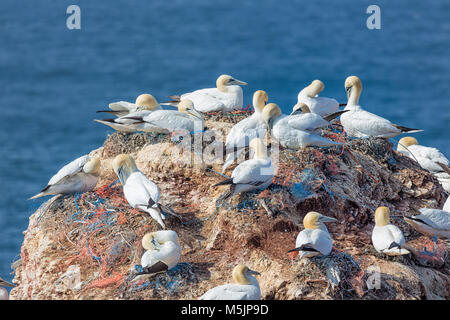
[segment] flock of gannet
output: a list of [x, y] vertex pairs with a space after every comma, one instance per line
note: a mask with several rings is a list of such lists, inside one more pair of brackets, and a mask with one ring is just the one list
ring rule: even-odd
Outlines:
[[[358, 102], [363, 88], [360, 79], [351, 75], [345, 82], [348, 101], [344, 110], [339, 110], [340, 104], [334, 99], [317, 96], [325, 86], [320, 80], [315, 80], [298, 94], [298, 100], [290, 115], [284, 115], [277, 104], [269, 103], [268, 94], [260, 89], [253, 94], [254, 114], [234, 125], [226, 137], [225, 148], [227, 155], [223, 167], [223, 173], [248, 146], [253, 154], [252, 158], [237, 165], [229, 178], [212, 186], [228, 186], [228, 190], [217, 199], [223, 201], [239, 193], [266, 189], [272, 182], [275, 173], [271, 158], [263, 141], [268, 133], [283, 147], [296, 150], [309, 146], [325, 147], [343, 145], [321, 136], [321, 129], [330, 125], [330, 121], [340, 116], [345, 133], [349, 136], [359, 138], [391, 138], [400, 134], [423, 131], [394, 124], [388, 120], [362, 109]], [[168, 133], [178, 130], [186, 130], [192, 133], [205, 128], [202, 113], [214, 111], [228, 112], [243, 108], [243, 96], [241, 86], [247, 84], [228, 75], [221, 75], [216, 82], [216, 88], [201, 89], [178, 96], [169, 96], [172, 100], [161, 105], [177, 106], [179, 110], [164, 110], [151, 94], [141, 94], [134, 103], [122, 101], [109, 104], [110, 110], [96, 111], [109, 113], [117, 117], [112, 119], [94, 120], [123, 132], [149, 132]], [[122, 154], [115, 157], [112, 166], [122, 185], [125, 198], [130, 206], [146, 212], [165, 229], [163, 207], [160, 203], [160, 189], [138, 169], [134, 160], [130, 155]], [[64, 166], [49, 182], [46, 188], [31, 199], [54, 194], [67, 194], [93, 190], [99, 177], [100, 160], [85, 155]], [[146, 250], [141, 259], [142, 273], [154, 273], [165, 272], [176, 266], [180, 259], [182, 251], [177, 233], [173, 230], [162, 230], [146, 234], [142, 239], [142, 246]], [[332, 238], [324, 223], [338, 220], [315, 212], [309, 212], [303, 219], [304, 230], [298, 234], [294, 248], [288, 252], [299, 252], [300, 259], [329, 255], [332, 250]], [[425, 169], [433, 173], [448, 192], [450, 188], [449, 160], [436, 149], [420, 146], [415, 138], [407, 137], [400, 140], [398, 151], [415, 160]], [[260, 283], [252, 276], [260, 274], [244, 265], [237, 265], [232, 273], [235, 284], [228, 284], [210, 289], [198, 299], [261, 299]], [[388, 207], [380, 207], [374, 212], [375, 224], [372, 234], [372, 242], [376, 251], [388, 255], [401, 255], [410, 253], [404, 247], [405, 239], [401, 230], [390, 222], [390, 212]], [[443, 210], [423, 208], [420, 215], [403, 218], [423, 235], [450, 238], [450, 197], [445, 204]], [[0, 286], [5, 284], [0, 278]]]

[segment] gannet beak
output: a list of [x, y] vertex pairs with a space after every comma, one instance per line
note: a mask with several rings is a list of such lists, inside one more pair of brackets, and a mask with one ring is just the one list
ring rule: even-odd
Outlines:
[[352, 87], [346, 87], [345, 89], [347, 93], [347, 98], [350, 98], [351, 88]]
[[234, 85], [247, 85], [247, 83], [233, 78], [234, 79], [230, 79], [229, 82], [229, 84]]
[[118, 170], [118, 176], [119, 180], [123, 186], [124, 184], [125, 186], [126, 179], [125, 174], [122, 167], [121, 166]]
[[248, 269], [247, 273], [254, 275], [260, 275], [260, 273], [256, 271], [249, 269]]
[[337, 222], [337, 219], [331, 217], [325, 216], [324, 217], [323, 215], [319, 217], [319, 221], [324, 223], [325, 222]]
[[160, 249], [160, 247], [159, 243], [154, 239], [156, 238], [152, 238], [151, 243], [152, 241], [153, 246], [158, 249], [159, 247]]
[[302, 113], [302, 111], [300, 110], [294, 110], [296, 111], [292, 111], [290, 115], [294, 115]]
[[188, 113], [195, 117], [200, 119], [201, 121], [203, 118], [203, 117], [201, 113], [194, 108], [190, 108], [186, 110]]

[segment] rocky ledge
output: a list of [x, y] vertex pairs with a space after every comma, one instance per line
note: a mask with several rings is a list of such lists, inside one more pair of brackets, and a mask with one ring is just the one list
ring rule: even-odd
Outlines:
[[[11, 299], [195, 299], [211, 288], [231, 281], [231, 271], [236, 264], [243, 263], [260, 272], [259, 280], [263, 299], [448, 299], [450, 295], [450, 271], [446, 244], [441, 240], [433, 241], [410, 228], [401, 217], [415, 215], [421, 207], [441, 208], [445, 200], [444, 192], [437, 180], [411, 160], [394, 150], [391, 142], [381, 139], [347, 140], [336, 125], [325, 135], [346, 143], [346, 148], [336, 147], [325, 149], [309, 147], [300, 151], [280, 150], [277, 174], [272, 184], [266, 191], [243, 194], [234, 197], [226, 204], [216, 204], [216, 200], [225, 189], [211, 187], [224, 178], [219, 175], [221, 164], [198, 160], [198, 152], [189, 150], [189, 161], [181, 161], [177, 156], [183, 143], [176, 135], [132, 134], [114, 133], [107, 138], [103, 146], [90, 153], [101, 157], [102, 173], [96, 190], [79, 195], [55, 197], [42, 204], [30, 218], [21, 249], [20, 259], [14, 263], [16, 287], [11, 292]], [[167, 228], [178, 232], [183, 251], [181, 262], [166, 274], [135, 276], [142, 253], [141, 238], [145, 233], [159, 229], [157, 223], [146, 213], [130, 208], [123, 196], [122, 189], [111, 167], [112, 158], [121, 153], [130, 153], [136, 161], [138, 168], [160, 187], [162, 203], [170, 206], [179, 216], [167, 216]], [[293, 248], [305, 214], [313, 210], [337, 218], [339, 222], [328, 225], [333, 241], [333, 251], [328, 257], [299, 260], [286, 252]], [[393, 223], [400, 227], [413, 251], [411, 255], [391, 258], [378, 254], [371, 244], [374, 211], [379, 205], [391, 208]], [[246, 114], [209, 115], [206, 122], [208, 128], [224, 135]]]

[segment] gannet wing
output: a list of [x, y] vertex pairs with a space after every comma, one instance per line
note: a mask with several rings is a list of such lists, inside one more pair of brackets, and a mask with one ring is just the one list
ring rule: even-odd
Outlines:
[[206, 89], [195, 91], [181, 98], [185, 99], [189, 99], [193, 102], [196, 109], [201, 112], [208, 112], [221, 111], [224, 107], [224, 103], [220, 100], [222, 99], [222, 95], [218, 90], [213, 88], [214, 89]]
[[421, 214], [415, 216], [409, 217], [415, 220], [419, 220], [423, 222], [433, 228], [440, 230], [450, 230], [450, 213], [443, 210], [435, 209], [423, 208], [419, 210]]
[[53, 177], [49, 180], [48, 185], [53, 185], [57, 183], [63, 179], [74, 175], [80, 172], [83, 168], [83, 167], [89, 159], [89, 155], [84, 155], [74, 160], [60, 169]]
[[128, 102], [124, 101], [120, 101], [118, 102], [114, 102], [109, 104], [109, 108], [114, 111], [125, 111], [129, 112], [135, 109], [136, 107], [137, 106], [133, 103]]
[[247, 300], [251, 299], [248, 291], [247, 286], [231, 284], [226, 284], [213, 288], [209, 290], [198, 299], [201, 300]]
[[288, 125], [293, 128], [298, 130], [309, 131], [313, 131], [319, 128], [329, 127], [330, 123], [323, 119], [320, 115], [313, 113], [305, 113], [301, 114], [288, 116]]
[[138, 171], [131, 174], [126, 181], [125, 185], [123, 186], [123, 190], [127, 200], [131, 206], [136, 207], [140, 207], [144, 209], [151, 207], [155, 208], [157, 203], [159, 200], [159, 190], [156, 184], [147, 178], [142, 172]]
[[358, 131], [367, 135], [378, 137], [386, 137], [399, 134], [401, 130], [393, 125], [390, 121], [386, 119], [364, 110], [352, 113], [351, 118], [352, 130]]
[[232, 174], [233, 184], [249, 184], [257, 186], [266, 182], [269, 176], [262, 174], [264, 168], [261, 164], [257, 159], [252, 159], [244, 162], [238, 165], [234, 170]]

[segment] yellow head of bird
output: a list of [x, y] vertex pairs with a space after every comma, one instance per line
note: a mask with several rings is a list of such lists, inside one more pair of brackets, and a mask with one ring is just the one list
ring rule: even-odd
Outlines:
[[317, 212], [311, 211], [306, 214], [303, 220], [303, 224], [306, 230], [307, 229], [325, 229], [326, 231], [326, 228], [324, 224], [326, 222], [334, 222], [338, 221], [334, 218], [323, 215]]
[[282, 113], [280, 107], [274, 103], [269, 103], [264, 107], [262, 115], [262, 119], [266, 124], [269, 130], [271, 130], [273, 126], [275, 120], [282, 115]]
[[251, 279], [248, 275], [260, 275], [260, 273], [252, 270], [247, 267], [247, 266], [240, 264], [241, 265], [237, 265], [233, 270], [232, 275], [234, 282], [241, 285], [247, 285], [251, 284]]
[[417, 145], [419, 144], [417, 140], [413, 137], [407, 136], [408, 137], [404, 137], [401, 139], [399, 141], [397, 148], [398, 151], [409, 151], [406, 149], [412, 145]]
[[304, 113], [311, 113], [309, 106], [302, 102], [298, 102], [293, 108], [293, 110], [291, 114], [292, 115], [303, 112]]
[[119, 179], [123, 186], [125, 184], [127, 179], [133, 172], [138, 171], [138, 169], [133, 158], [130, 155], [126, 154], [121, 154], [117, 156], [116, 156], [112, 163], [113, 169], [117, 175]]
[[324, 85], [322, 81], [318, 80], [315, 80], [311, 82], [311, 83], [306, 89], [306, 94], [310, 97], [314, 97], [320, 93], [324, 88]]
[[203, 117], [201, 113], [195, 109], [194, 104], [190, 99], [182, 99], [178, 104], [178, 111], [181, 112], [182, 112], [195, 117], [201, 120], [203, 120]]
[[390, 210], [388, 207], [382, 206], [380, 207], [378, 207], [375, 212], [375, 225], [378, 226], [385, 226], [389, 224], [390, 222]]
[[224, 75], [219, 76], [217, 80], [216, 81], [216, 85], [219, 90], [223, 92], [227, 92], [227, 86], [236, 85], [247, 85], [247, 83], [236, 79], [229, 75], [222, 74]]
[[86, 162], [84, 166], [83, 167], [83, 171], [88, 174], [95, 174], [99, 172], [101, 163], [100, 159], [97, 157], [95, 157]]
[[258, 90], [254, 92], [253, 99], [253, 105], [256, 111], [262, 112], [266, 103], [268, 102], [268, 96], [266, 92], [262, 90]]
[[137, 106], [145, 108], [147, 110], [153, 110], [159, 106], [159, 105], [156, 99], [150, 94], [140, 94], [136, 99], [135, 103]]
[[347, 93], [347, 97], [350, 99], [353, 94], [355, 101], [352, 101], [357, 103], [360, 95], [362, 91], [362, 84], [360, 79], [356, 76], [350, 76], [346, 78], [345, 83], [345, 89]]
[[266, 146], [260, 138], [255, 138], [250, 141], [249, 146], [255, 152], [256, 158], [267, 158], [267, 148]]

